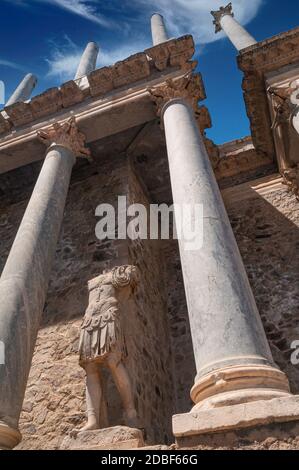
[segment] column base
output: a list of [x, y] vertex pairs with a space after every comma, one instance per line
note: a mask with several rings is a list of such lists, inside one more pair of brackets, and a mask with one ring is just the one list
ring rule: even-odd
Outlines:
[[192, 411], [202, 410], [251, 402], [262, 400], [268, 400], [291, 395], [287, 376], [281, 371], [274, 367], [266, 365], [249, 365], [232, 366], [216, 370], [197, 379], [191, 391], [191, 397], [195, 405]]
[[268, 438], [281, 439], [290, 438], [299, 436], [299, 396], [290, 396], [278, 398], [270, 400], [261, 400], [237, 405], [225, 406], [217, 408], [195, 411], [189, 413], [173, 416], [173, 432], [179, 447], [194, 447], [200, 445], [207, 445], [215, 448], [238, 445], [242, 441], [253, 442], [256, 440], [265, 440]]
[[0, 450], [11, 450], [18, 445], [21, 441], [22, 437], [19, 431], [13, 428], [12, 428], [6, 424], [4, 422], [0, 421]]

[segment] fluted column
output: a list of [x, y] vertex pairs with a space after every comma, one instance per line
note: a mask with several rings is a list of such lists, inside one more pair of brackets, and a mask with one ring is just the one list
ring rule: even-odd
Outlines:
[[168, 81], [167, 85], [151, 90], [152, 97], [159, 106], [164, 125], [173, 198], [174, 204], [178, 207], [188, 204], [193, 210], [196, 204], [203, 204], [203, 234], [204, 240], [202, 248], [189, 250], [190, 240], [180, 239], [179, 245], [197, 373], [191, 395], [197, 409], [221, 406], [227, 403], [235, 404], [264, 399], [268, 399], [289, 394], [288, 378], [274, 364], [268, 343], [233, 232], [221, 196], [194, 112], [198, 99], [202, 94], [193, 84], [194, 77], [172, 82]]
[[152, 15], [151, 20], [151, 27], [153, 44], [154, 46], [167, 41], [169, 40], [163, 16], [160, 14], [156, 13]]
[[77, 71], [75, 76], [75, 80], [81, 78], [95, 70], [99, 49], [98, 45], [94, 42], [89, 42], [91, 43], [88, 43], [85, 50], [82, 55]]
[[84, 147], [84, 136], [77, 130], [74, 119], [62, 124], [56, 124], [44, 132], [39, 132], [39, 137], [48, 147], [46, 157], [0, 279], [0, 341], [5, 345], [5, 364], [0, 366], [0, 448], [12, 448], [22, 439], [18, 430], [18, 423], [20, 414], [41, 316], [44, 307], [51, 268], [55, 255], [57, 241], [59, 236], [72, 169], [77, 155], [88, 156], [88, 152]]
[[243, 26], [242, 26], [235, 20], [233, 11], [232, 10], [232, 3], [230, 3], [224, 7], [220, 7], [219, 11], [212, 11], [211, 13], [214, 18], [213, 24], [215, 25], [215, 32], [217, 33], [223, 30], [236, 48], [239, 51], [257, 43], [257, 42], [246, 30]]
[[37, 78], [32, 74], [27, 74], [18, 86], [7, 102], [5, 106], [9, 106], [14, 104], [18, 102], [24, 102], [30, 99], [31, 94], [37, 83]]

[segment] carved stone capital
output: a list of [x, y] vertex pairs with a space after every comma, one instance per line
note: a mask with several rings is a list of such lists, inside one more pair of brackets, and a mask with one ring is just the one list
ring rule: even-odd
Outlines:
[[165, 84], [159, 87], [148, 89], [152, 100], [157, 105], [157, 114], [160, 118], [162, 116], [163, 108], [169, 101], [176, 99], [183, 99], [189, 102], [196, 113], [198, 110], [198, 101], [202, 100], [206, 98], [203, 82], [200, 74], [196, 74], [194, 75], [190, 73], [177, 80], [170, 79], [166, 80]]
[[65, 122], [61, 123], [56, 123], [46, 130], [38, 131], [37, 135], [40, 141], [49, 147], [54, 144], [62, 146], [72, 151], [75, 157], [82, 157], [90, 159], [90, 151], [85, 146], [85, 135], [77, 129], [76, 121], [74, 117]]
[[226, 15], [230, 15], [230, 16], [234, 17], [234, 14], [232, 10], [232, 3], [229, 3], [228, 5], [224, 7], [219, 7], [221, 8], [217, 11], [211, 11], [211, 14], [214, 18], [213, 24], [215, 25], [215, 33], [217, 33], [221, 31], [222, 29], [221, 23], [221, 19]]

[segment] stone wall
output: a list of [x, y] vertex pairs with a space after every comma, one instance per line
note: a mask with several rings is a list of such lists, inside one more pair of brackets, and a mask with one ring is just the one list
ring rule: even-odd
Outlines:
[[[82, 425], [85, 419], [84, 372], [78, 365], [78, 340], [81, 321], [88, 302], [87, 281], [102, 272], [104, 268], [110, 268], [118, 264], [137, 263], [142, 273], [142, 280], [135, 298], [131, 301], [130, 316], [126, 322], [127, 347], [129, 354], [126, 364], [132, 379], [136, 405], [149, 442], [169, 442], [171, 434], [172, 396], [170, 353], [168, 338], [166, 295], [163, 289], [163, 277], [159, 268], [161, 262], [158, 243], [145, 243], [129, 247], [127, 242], [109, 241], [100, 242], [95, 235], [95, 209], [100, 202], [116, 205], [117, 195], [126, 195], [137, 200], [143, 193], [136, 179], [130, 181], [130, 168], [124, 154], [99, 164], [95, 162], [90, 166], [83, 164], [75, 168], [68, 197], [60, 240], [58, 245], [41, 326], [37, 341], [19, 427], [24, 437], [19, 449], [57, 449], [65, 435], [74, 428]], [[28, 201], [40, 166], [37, 164], [0, 177], [0, 183], [3, 192], [0, 209], [1, 242], [0, 259], [2, 269]], [[108, 377], [109, 412], [111, 425], [123, 423], [120, 399], [112, 380]]]

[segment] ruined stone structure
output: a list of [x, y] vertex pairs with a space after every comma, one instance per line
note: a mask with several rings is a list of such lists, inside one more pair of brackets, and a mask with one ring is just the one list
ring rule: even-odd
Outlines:
[[[5, 361], [0, 366], [0, 447], [5, 449], [132, 448], [176, 442], [177, 447], [206, 446], [210, 448], [250, 446], [254, 444], [299, 447], [299, 390], [298, 367], [291, 362], [292, 343], [299, 339], [298, 171], [299, 115], [299, 28], [258, 43], [234, 18], [231, 4], [212, 13], [217, 32], [223, 29], [238, 50], [238, 66], [244, 74], [243, 89], [252, 135], [217, 147], [204, 133], [212, 125], [208, 110], [200, 102], [206, 99], [203, 80], [195, 70], [193, 37], [168, 38], [163, 18], [157, 13], [151, 18], [153, 47], [106, 68], [95, 69], [98, 46], [88, 43], [74, 79], [30, 99], [36, 78], [27, 74], [0, 114], [0, 231], [1, 235], [0, 340], [5, 348]], [[130, 238], [121, 233], [121, 220], [130, 204], [143, 204], [149, 214], [151, 204], [203, 204], [203, 248], [189, 251], [186, 240]], [[108, 368], [101, 367], [101, 383], [107, 399], [102, 428], [73, 434], [86, 423], [85, 374], [81, 366], [96, 356], [103, 366], [117, 343], [120, 358], [127, 373], [126, 389], [133, 400], [131, 422], [123, 411], [123, 402]], [[118, 211], [117, 237], [99, 241], [95, 233], [98, 204], [110, 204]], [[113, 275], [123, 267], [138, 271], [138, 280], [128, 292], [130, 282], [119, 284]], [[96, 297], [87, 299], [96, 278]], [[121, 286], [127, 294], [118, 305]], [[121, 330], [115, 319], [123, 311]], [[127, 196], [121, 211], [118, 196]]]

